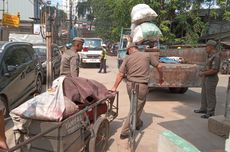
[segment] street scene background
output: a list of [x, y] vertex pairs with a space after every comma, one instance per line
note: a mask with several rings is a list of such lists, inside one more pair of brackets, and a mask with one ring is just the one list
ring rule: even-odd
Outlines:
[[[141, 117], [144, 122], [144, 125], [140, 131], [138, 131], [137, 140], [137, 152], [152, 152], [157, 151], [160, 133], [165, 130], [170, 130], [194, 145], [203, 152], [223, 152], [225, 145], [225, 139], [214, 134], [208, 131], [208, 119], [200, 119], [200, 114], [193, 113], [193, 110], [198, 108], [200, 105], [200, 96], [201, 88], [191, 88], [184, 94], [173, 94], [169, 92], [167, 88], [151, 88], [147, 97], [147, 101]], [[122, 124], [126, 117], [130, 106], [126, 90], [126, 83], [122, 81], [118, 89], [119, 93], [119, 116], [111, 123], [110, 134], [111, 136], [109, 140], [108, 149], [109, 152], [121, 152], [130, 151], [129, 147], [128, 140], [121, 140], [119, 139]], [[118, 71], [116, 57], [108, 57], [107, 61], [108, 71], [106, 74], [102, 73], [98, 73], [98, 68], [92, 67], [80, 68], [80, 77], [82, 77], [95, 80], [102, 83], [109, 89], [111, 89]], [[226, 89], [228, 81], [228, 75], [219, 75], [220, 80], [217, 89], [217, 100], [216, 115], [223, 115], [226, 97]], [[11, 121], [7, 121], [6, 126], [6, 130], [7, 140], [11, 147], [14, 145], [14, 138], [12, 130], [13, 125]], [[44, 85], [42, 89], [46, 89]]]

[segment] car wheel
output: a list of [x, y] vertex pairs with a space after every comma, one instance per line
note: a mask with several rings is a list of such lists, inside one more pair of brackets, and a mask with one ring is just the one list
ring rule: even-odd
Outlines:
[[39, 95], [42, 91], [42, 79], [41, 75], [38, 75], [36, 81], [36, 89], [35, 93], [39, 93]]
[[7, 117], [9, 116], [9, 110], [7, 105], [7, 101], [4, 97], [0, 96], [0, 107], [3, 107], [4, 111], [4, 116]]

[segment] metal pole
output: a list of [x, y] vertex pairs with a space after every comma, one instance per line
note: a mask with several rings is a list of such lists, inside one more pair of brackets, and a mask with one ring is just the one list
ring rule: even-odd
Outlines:
[[52, 83], [52, 72], [53, 74], [52, 65], [52, 53], [51, 49], [52, 37], [52, 30], [51, 15], [50, 6], [48, 10], [48, 15], [46, 25], [46, 38], [47, 54], [47, 71], [46, 75], [47, 73], [46, 77], [47, 75], [46, 80], [46, 89], [47, 91], [50, 87], [51, 89]]
[[[209, 30], [210, 24], [210, 13], [211, 9], [210, 11], [212, 3], [210, 0], [208, 10], [208, 20], [207, 18], [208, 22], [208, 28]], [[209, 31], [207, 31], [206, 35], [207, 34], [209, 34]], [[207, 39], [206, 37], [206, 41], [207, 43]]]
[[135, 146], [136, 130], [137, 114], [137, 107], [138, 97], [139, 85], [134, 83], [132, 83], [131, 97], [130, 108], [131, 108], [130, 111], [130, 140], [129, 138], [130, 144], [131, 152], [135, 152]]
[[73, 3], [72, 0], [69, 0], [69, 5], [70, 5], [69, 9], [70, 7], [69, 21], [70, 21], [69, 26], [69, 42], [71, 42], [71, 38], [70, 40], [71, 37], [70, 32], [71, 34], [72, 26], [72, 7]]
[[227, 90], [226, 95], [226, 99], [225, 108], [225, 112], [224, 117], [227, 118], [228, 116], [229, 106], [229, 102], [228, 97], [229, 99], [230, 84], [230, 78], [229, 76]]
[[5, 12], [5, 0], [3, 0], [3, 15]]
[[[2, 18], [4, 16], [3, 15], [5, 12], [5, 0], [3, 0], [3, 6], [2, 13]], [[1, 29], [1, 41], [3, 41], [3, 26], [4, 25], [2, 24]], [[3, 18], [2, 19], [2, 23], [4, 23], [3, 22]]]

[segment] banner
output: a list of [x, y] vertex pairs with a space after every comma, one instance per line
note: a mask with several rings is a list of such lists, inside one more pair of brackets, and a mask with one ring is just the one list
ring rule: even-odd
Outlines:
[[12, 15], [4, 13], [3, 16], [2, 24], [5, 26], [8, 26], [19, 27], [20, 23], [20, 19], [19, 16]]

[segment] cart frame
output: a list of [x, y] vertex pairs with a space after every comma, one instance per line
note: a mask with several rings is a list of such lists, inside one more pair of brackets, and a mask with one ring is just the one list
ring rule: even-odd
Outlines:
[[[57, 130], [58, 133], [57, 138], [57, 152], [73, 152], [71, 151], [61, 149], [61, 143], [62, 137], [60, 136], [62, 127], [63, 127], [68, 124], [67, 123], [76, 121], [78, 126], [76, 127], [81, 130], [80, 134], [81, 138], [81, 141], [79, 142], [83, 142], [83, 146], [79, 149], [75, 149], [75, 151], [74, 152], [78, 151], [82, 151], [97, 152], [97, 148], [98, 132], [99, 132], [101, 128], [99, 127], [104, 127], [106, 126], [101, 126], [103, 123], [107, 125], [107, 137], [100, 138], [106, 143], [102, 143], [104, 147], [103, 151], [104, 150], [105, 152], [109, 136], [109, 123], [113, 121], [118, 115], [119, 92], [110, 92], [111, 96], [102, 99], [86, 107], [78, 112], [67, 118], [61, 122], [58, 122], [53, 126], [33, 136], [28, 139], [18, 143], [13, 147], [8, 150], [8, 152], [12, 152], [16, 150], [21, 150], [22, 152], [23, 147], [29, 147], [30, 144], [35, 141], [56, 130]], [[105, 103], [106, 103], [107, 107], [107, 112], [98, 117], [97, 113], [98, 105]], [[90, 111], [93, 110], [94, 118], [93, 125], [89, 120], [89, 116], [85, 113]], [[90, 131], [91, 135], [86, 138], [88, 139], [85, 139], [85, 132], [84, 130]], [[109, 100], [114, 97], [114, 100]], [[101, 150], [100, 148], [100, 152], [102, 152]], [[30, 149], [27, 150], [30, 151]]]

